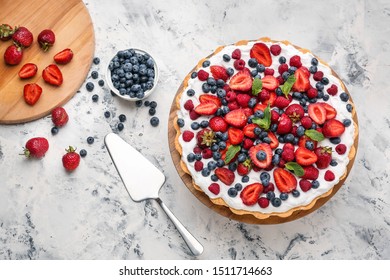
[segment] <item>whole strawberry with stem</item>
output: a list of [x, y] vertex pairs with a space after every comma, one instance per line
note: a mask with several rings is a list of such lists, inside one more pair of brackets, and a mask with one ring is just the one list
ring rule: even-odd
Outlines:
[[66, 150], [67, 153], [62, 157], [62, 161], [64, 168], [68, 171], [72, 171], [76, 169], [79, 165], [80, 161], [80, 156], [76, 151], [76, 149], [71, 146], [67, 149]]
[[12, 40], [13, 40], [15, 44], [22, 48], [26, 48], [30, 47], [33, 42], [33, 34], [25, 27], [22, 26], [17, 28], [12, 36]]
[[22, 155], [24, 155], [28, 158], [32, 157], [37, 158], [42, 158], [48, 150], [49, 148], [49, 144], [47, 139], [43, 137], [36, 137], [28, 140], [25, 145], [24, 150]]
[[1, 24], [0, 27], [0, 40], [5, 41], [10, 40], [14, 32], [14, 29], [8, 24]]
[[10, 45], [6, 50], [4, 54], [4, 60], [6, 64], [11, 65], [17, 65], [22, 61], [23, 55], [23, 50], [19, 47], [15, 45]]
[[39, 34], [37, 40], [39, 44], [39, 45], [43, 50], [45, 52], [49, 50], [53, 45], [55, 42], [55, 35], [53, 31], [49, 29], [43, 29]]
[[314, 150], [314, 151], [317, 156], [317, 160], [316, 162], [317, 168], [322, 169], [324, 169], [328, 167], [329, 166], [332, 159], [332, 148], [330, 147], [319, 147]]

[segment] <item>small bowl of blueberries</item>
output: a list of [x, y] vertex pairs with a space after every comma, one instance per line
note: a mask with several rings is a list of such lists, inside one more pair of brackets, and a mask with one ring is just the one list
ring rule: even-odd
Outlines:
[[122, 99], [133, 101], [141, 100], [148, 97], [155, 89], [158, 81], [158, 67], [153, 57], [147, 52], [140, 49], [132, 48], [118, 51], [108, 64], [106, 76], [107, 83], [111, 90], [113, 92]]

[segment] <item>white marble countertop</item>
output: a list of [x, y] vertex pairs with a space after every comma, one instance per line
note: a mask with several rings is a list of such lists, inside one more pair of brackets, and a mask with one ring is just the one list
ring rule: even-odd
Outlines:
[[[149, 123], [150, 116], [146, 107], [138, 108], [133, 104], [112, 97], [107, 88], [96, 86], [94, 92], [101, 98], [94, 104], [84, 84], [80, 90], [65, 106], [70, 116], [70, 122], [53, 137], [50, 132], [52, 124], [49, 116], [26, 124], [0, 126], [0, 259], [193, 259], [183, 240], [155, 201], [135, 203], [128, 196], [104, 146], [103, 137], [116, 128], [119, 113], [126, 114], [125, 129], [118, 134], [138, 149], [163, 171], [167, 178], [166, 184], [160, 191], [161, 198], [206, 248], [199, 259], [390, 259], [390, 193], [389, 189], [390, 133], [389, 63], [390, 59], [390, 3], [386, 1], [240, 1], [168, 0], [164, 1], [84, 0], [94, 23], [96, 42], [95, 56], [100, 57], [101, 63], [91, 67], [103, 76], [105, 65], [117, 50], [129, 47], [138, 47], [149, 51], [156, 56], [160, 70], [159, 89], [148, 99], [158, 101], [157, 114], [161, 124], [155, 129]], [[328, 203], [317, 211], [297, 221], [279, 225], [250, 225], [227, 219], [207, 208], [184, 186], [174, 167], [169, 151], [167, 132], [169, 110], [176, 91], [184, 77], [201, 58], [206, 56], [218, 46], [233, 43], [242, 39], [254, 39], [264, 36], [288, 41], [311, 50], [330, 64], [345, 82], [355, 102], [360, 124], [360, 144], [355, 164], [344, 186]], [[34, 136], [46, 136], [50, 143], [50, 149], [43, 160], [26, 160], [18, 155], [27, 139]], [[76, 171], [70, 174], [63, 170], [61, 158], [65, 148], [70, 145], [86, 149], [88, 153]], [[96, 137], [92, 146], [85, 141], [88, 136]], [[107, 120], [103, 115], [108, 109], [113, 116]]]

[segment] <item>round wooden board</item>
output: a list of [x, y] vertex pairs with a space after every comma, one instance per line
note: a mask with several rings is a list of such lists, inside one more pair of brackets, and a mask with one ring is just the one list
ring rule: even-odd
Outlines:
[[[22, 62], [16, 66], [7, 66], [2, 58], [7, 47], [12, 44], [11, 40], [4, 42], [0, 41], [0, 52], [1, 56], [0, 69], [0, 124], [13, 124], [26, 122], [38, 119], [49, 114], [54, 107], [63, 105], [73, 96], [83, 83], [90, 68], [94, 52], [94, 32], [92, 22], [87, 9], [81, 0], [33, 0], [29, 1], [19, 0], [2, 0], [0, 14], [0, 24], [6, 23], [12, 26], [25, 26], [34, 34], [34, 42], [29, 48], [25, 49]], [[54, 63], [53, 55], [66, 48], [71, 48], [74, 53], [73, 61], [66, 65], [59, 65], [63, 75], [64, 81], [59, 88], [45, 83], [42, 77], [42, 70], [48, 65]], [[43, 89], [42, 95], [36, 104], [32, 106], [25, 103], [23, 96], [23, 86], [28, 83], [38, 83]], [[37, 42], [38, 34], [45, 29], [52, 29], [57, 37], [54, 46], [46, 53], [41, 50]], [[38, 67], [38, 72], [36, 76], [27, 80], [22, 80], [17, 76], [22, 65], [29, 62], [35, 63]]]
[[[173, 100], [170, 111], [168, 127], [168, 139], [171, 156], [177, 171], [183, 182], [192, 193], [196, 197], [209, 208], [225, 217], [241, 222], [251, 224], [277, 224], [289, 222], [305, 216], [316, 210], [326, 203], [330, 198], [334, 196], [344, 183], [347, 177], [346, 175], [332, 190], [330, 194], [317, 200], [313, 207], [308, 210], [300, 210], [293, 212], [293, 214], [285, 218], [282, 218], [278, 216], [271, 216], [265, 219], [258, 219], [251, 215], [250, 214], [238, 215], [232, 212], [228, 207], [214, 204], [205, 193], [200, 191], [195, 188], [192, 182], [192, 178], [189, 174], [185, 173], [181, 166], [181, 156], [176, 149], [175, 144], [176, 130], [174, 126], [174, 121], [177, 115], [177, 109], [176, 98], [182, 91], [184, 86], [184, 82], [182, 82]], [[349, 162], [347, 166], [348, 174], [352, 167], [356, 156], [358, 144], [358, 133], [357, 131], [354, 145], [355, 153], [353, 157]], [[355, 125], [355, 129], [358, 130], [358, 121], [356, 112], [354, 110], [353, 118]], [[191, 73], [196, 70], [197, 66], [189, 72]], [[351, 97], [346, 87], [345, 90], [349, 95]], [[335, 73], [332, 73], [337, 77], [339, 76]], [[353, 103], [352, 98], [350, 98], [351, 102]]]

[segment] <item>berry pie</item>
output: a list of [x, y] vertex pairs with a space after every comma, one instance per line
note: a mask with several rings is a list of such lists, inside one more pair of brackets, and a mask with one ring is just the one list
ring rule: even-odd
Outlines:
[[320, 198], [330, 197], [334, 189], [338, 190], [348, 174], [356, 154], [358, 129], [356, 113], [350, 96], [344, 84], [330, 67], [307, 50], [297, 47], [286, 41], [276, 41], [264, 38], [253, 41], [241, 41], [236, 44], [220, 47], [211, 55], [201, 60], [191, 73], [187, 75], [176, 98], [177, 114], [173, 121], [176, 131], [175, 146], [181, 157], [181, 168], [191, 176], [194, 187], [207, 195], [214, 204], [228, 207], [232, 213], [239, 215], [249, 214], [260, 220], [275, 216], [286, 219], [298, 211], [310, 210]]

